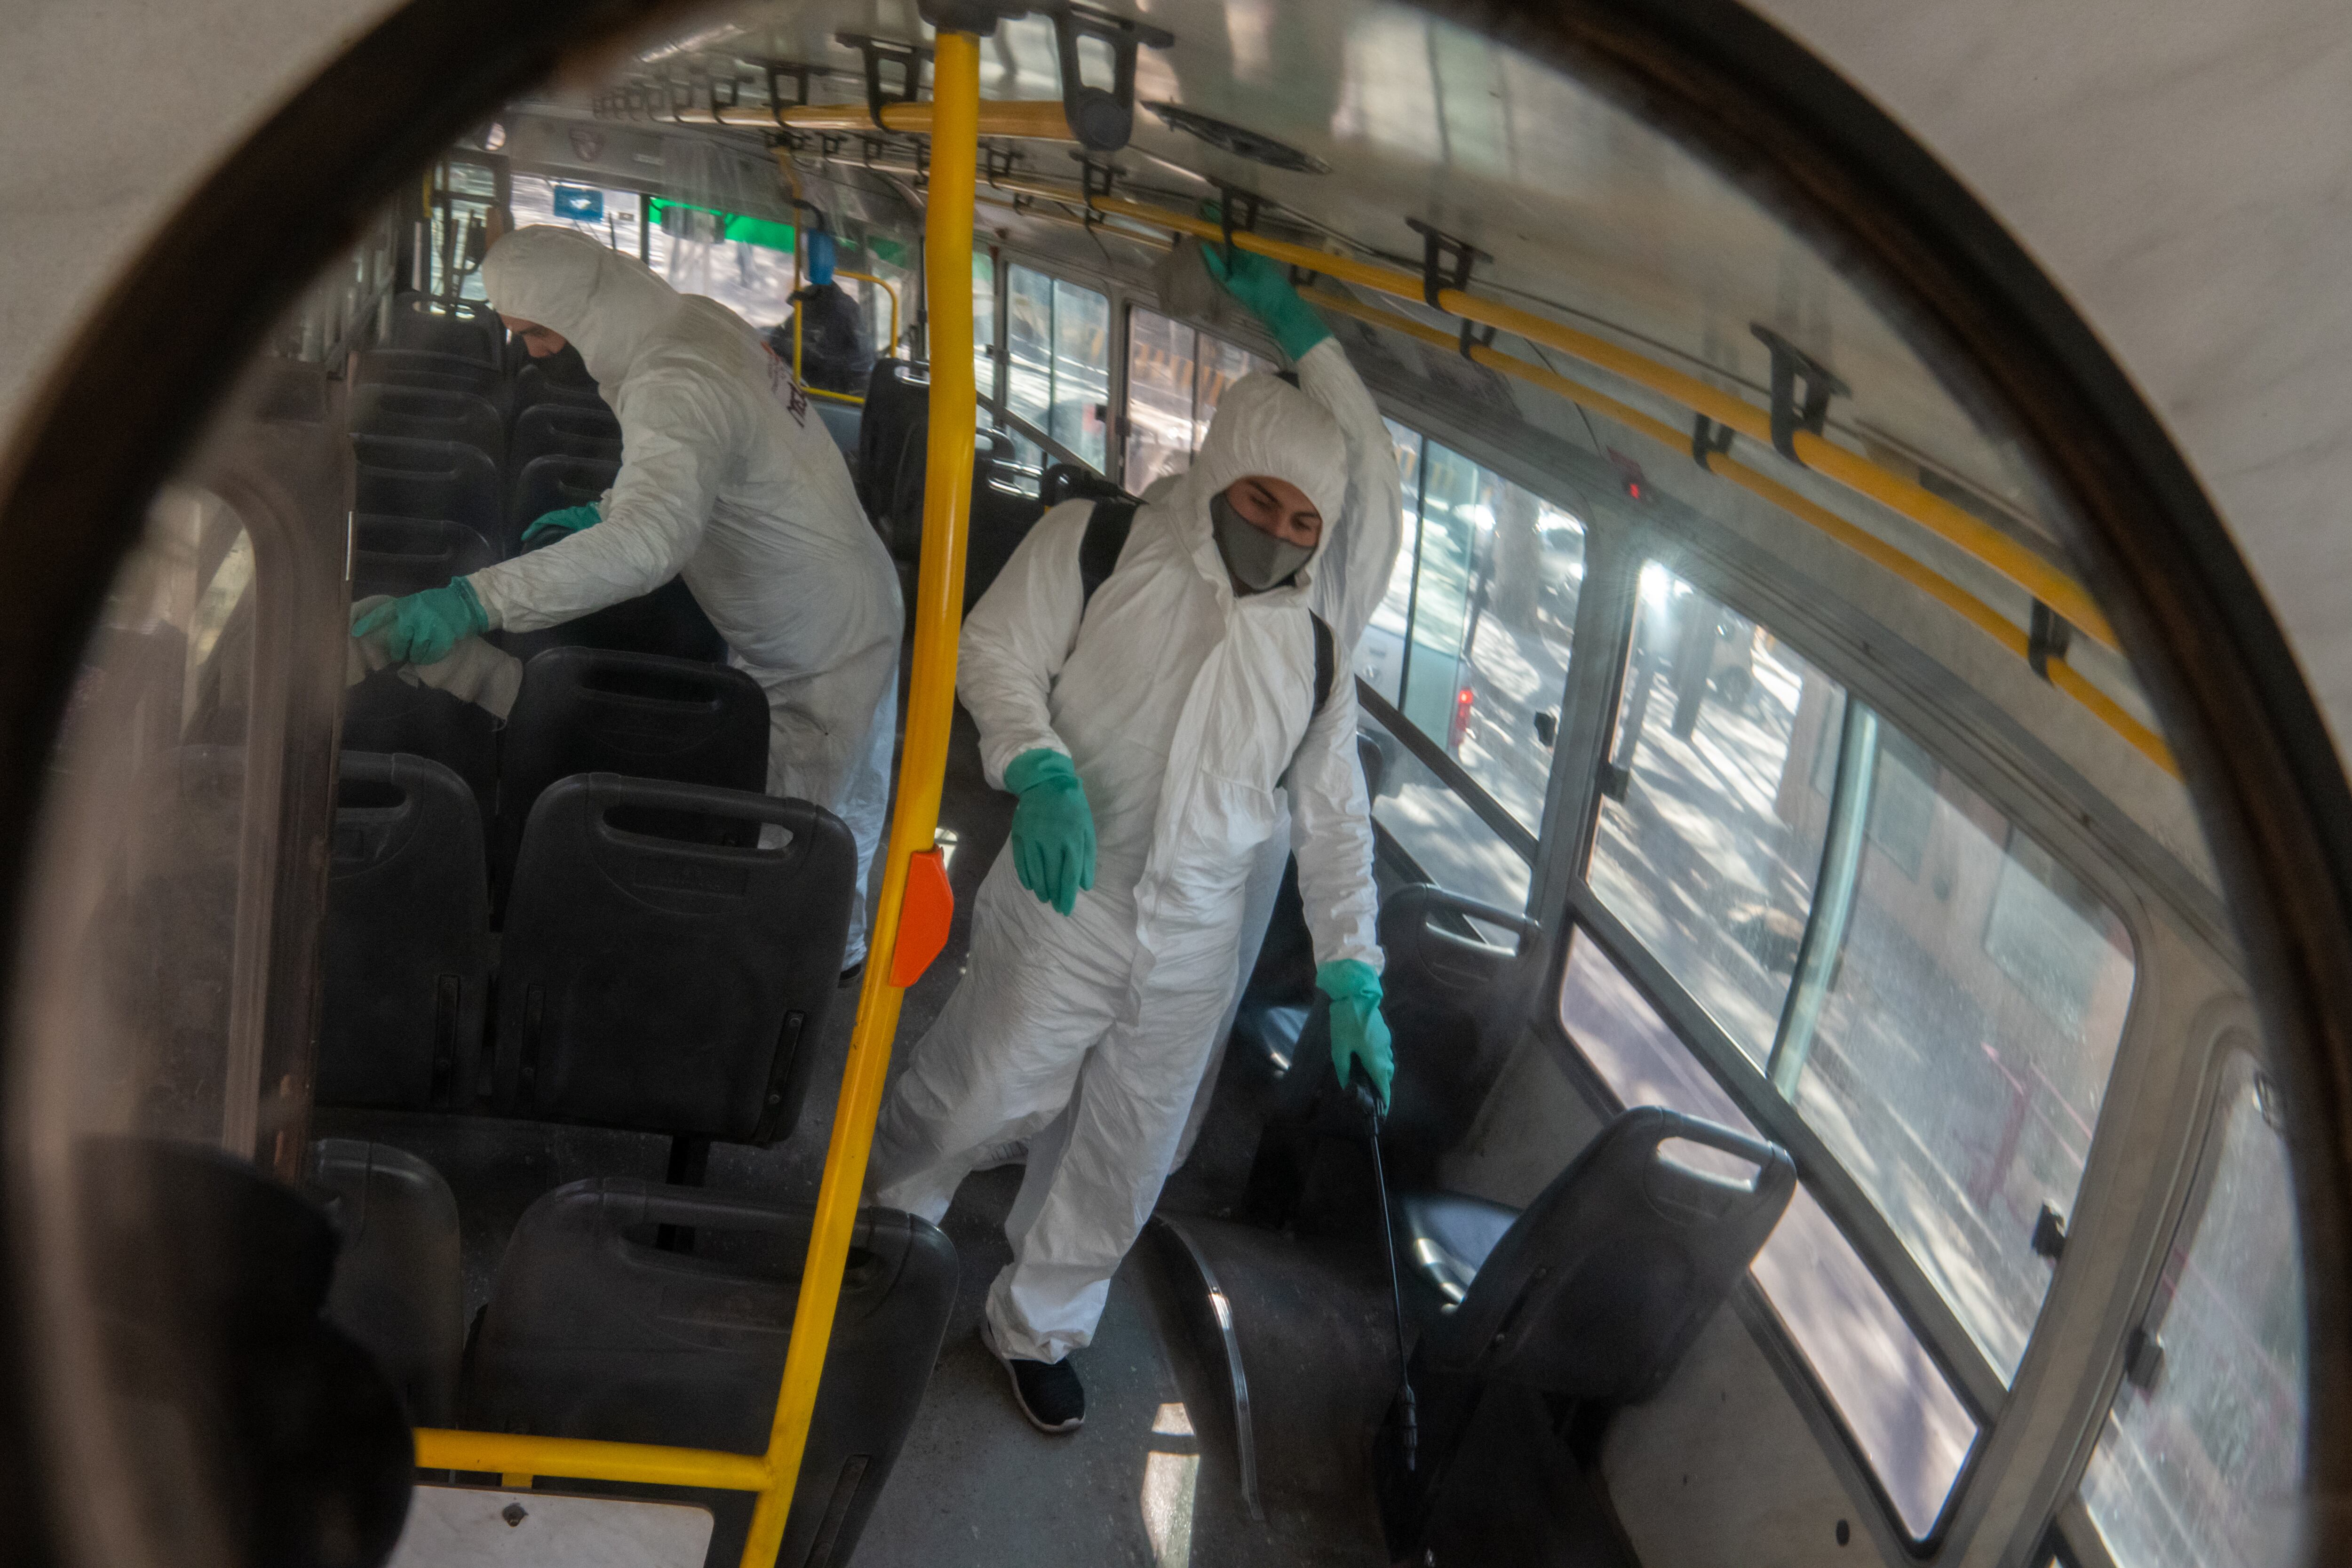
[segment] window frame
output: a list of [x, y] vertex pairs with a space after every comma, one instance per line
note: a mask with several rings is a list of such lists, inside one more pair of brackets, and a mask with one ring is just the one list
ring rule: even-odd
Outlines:
[[[1703, 593], [1756, 621], [1999, 810], [2116, 913], [2132, 942], [2135, 982], [2108, 1079], [2111, 1086], [2143, 1047], [2150, 1008], [2145, 965], [2158, 947], [2148, 906], [2094, 850], [2096, 839], [2027, 773], [1962, 744], [1926, 696], [1902, 688], [1826, 634], [1793, 600], [1780, 600], [1761, 574], [1753, 580], [1645, 506], [1595, 507], [1587, 517], [1586, 564], [1575, 635], [1580, 658], [1570, 662], [1530, 911], [1549, 933], [1543, 996], [1559, 995], [1572, 933], [1579, 926], [1633, 982], [1692, 1055], [1764, 1133], [1789, 1150], [1811, 1192], [1860, 1257], [1979, 1426], [1979, 1435], [1928, 1536], [1910, 1538], [1867, 1457], [1750, 1278], [1739, 1287], [1758, 1297], [1744, 1316], [1782, 1375], [1804, 1390], [1808, 1421], [1835, 1431], [1848, 1479], [1875, 1503], [1875, 1524], [1912, 1556], [1933, 1557], [1959, 1517], [2010, 1406], [2047, 1352], [2041, 1325], [2083, 1265], [2060, 1258], [2015, 1377], [2006, 1386], [1882, 1214], [1769, 1079], [1601, 901], [1583, 874], [1599, 821], [1601, 775], [1628, 676], [1642, 566], [1654, 559]], [[1615, 1100], [1564, 1028], [1553, 1005], [1534, 1022], [1597, 1106], [1613, 1108]], [[2115, 1121], [2103, 1100], [2071, 1220], [2115, 1156]], [[2112, 1371], [2069, 1475], [2078, 1476], [2119, 1372]]]
[[1010, 388], [1009, 332], [1010, 280], [1013, 268], [1019, 267], [1045, 279], [1049, 285], [1060, 283], [1105, 298], [1108, 320], [1105, 340], [1109, 357], [1105, 407], [1123, 415], [1126, 396], [1126, 304], [1130, 296], [1111, 276], [1086, 279], [1075, 277], [1038, 254], [996, 244], [987, 247], [992, 257], [996, 333], [990, 355], [996, 367], [994, 395], [979, 395], [976, 402], [998, 426], [1013, 429], [1045, 451], [1052, 461], [1076, 466], [1123, 485], [1124, 437], [1120, 422], [1105, 417], [1105, 463], [1099, 468], [1006, 406]]

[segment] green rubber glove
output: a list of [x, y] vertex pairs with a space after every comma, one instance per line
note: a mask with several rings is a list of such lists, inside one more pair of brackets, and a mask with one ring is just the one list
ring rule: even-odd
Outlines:
[[384, 633], [386, 653], [394, 663], [434, 664], [447, 657], [459, 640], [489, 629], [488, 616], [467, 579], [459, 577], [445, 586], [406, 595], [380, 605], [355, 620], [351, 629], [353, 637]]
[[520, 542], [528, 547], [543, 535], [557, 534], [567, 535], [586, 530], [601, 521], [601, 510], [595, 502], [545, 512], [529, 525], [520, 535]]
[[1334, 961], [1318, 966], [1315, 984], [1332, 1001], [1329, 1013], [1332, 1058], [1342, 1089], [1351, 1083], [1351, 1065], [1360, 1061], [1377, 1090], [1383, 1108], [1388, 1104], [1394, 1064], [1391, 1033], [1378, 1008], [1382, 993], [1379, 975], [1366, 963], [1353, 959]]
[[1068, 756], [1050, 748], [1037, 748], [1021, 754], [1004, 771], [1006, 785], [1019, 795], [1009, 843], [1021, 885], [1065, 916], [1072, 914], [1078, 891], [1093, 888], [1097, 858], [1096, 832], [1083, 785]]
[[[1203, 242], [1200, 251], [1205, 268], [1219, 285], [1262, 321], [1286, 356], [1295, 363], [1332, 334], [1322, 320], [1289, 283], [1286, 269], [1265, 258], [1235, 248], [1229, 257], [1222, 244]], [[1205, 209], [1207, 216], [1217, 216], [1213, 205]]]

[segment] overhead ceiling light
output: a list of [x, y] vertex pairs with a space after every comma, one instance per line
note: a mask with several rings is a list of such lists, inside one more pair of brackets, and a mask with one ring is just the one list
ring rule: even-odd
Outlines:
[[1256, 163], [1289, 172], [1328, 174], [1330, 165], [1307, 153], [1273, 138], [1171, 103], [1150, 101], [1145, 105], [1169, 127], [1197, 137], [1223, 151]]

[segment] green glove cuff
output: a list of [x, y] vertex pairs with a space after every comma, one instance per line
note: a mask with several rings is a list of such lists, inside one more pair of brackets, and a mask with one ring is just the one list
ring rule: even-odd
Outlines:
[[1317, 987], [1334, 1002], [1359, 1001], [1377, 1005], [1383, 994], [1379, 973], [1361, 960], [1347, 959], [1335, 961], [1319, 965], [1314, 977]]
[[1287, 299], [1275, 302], [1262, 315], [1281, 351], [1294, 364], [1332, 334], [1317, 312], [1293, 290]]
[[544, 535], [554, 533], [576, 533], [602, 521], [599, 503], [586, 503], [581, 505], [551, 510], [541, 515], [525, 529], [520, 541], [527, 546]]
[[472, 623], [468, 635], [480, 635], [491, 629], [490, 616], [467, 577], [455, 577], [449, 584], [470, 615]]
[[1003, 775], [1006, 787], [1016, 795], [1024, 795], [1033, 788], [1046, 784], [1075, 786], [1083, 794], [1083, 785], [1069, 757], [1065, 752], [1041, 746], [1023, 753], [1005, 767]]

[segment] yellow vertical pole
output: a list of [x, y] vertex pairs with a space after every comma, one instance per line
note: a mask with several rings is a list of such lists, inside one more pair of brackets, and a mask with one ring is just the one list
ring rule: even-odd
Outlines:
[[743, 1568], [770, 1568], [780, 1548], [805, 1445], [848, 1252], [903, 992], [890, 981], [910, 857], [934, 847], [952, 708], [975, 431], [971, 293], [969, 282], [977, 150], [978, 40], [969, 34], [942, 32], [935, 39], [932, 157], [925, 237], [929, 316], [930, 379], [924, 521], [905, 739], [892, 830], [859, 1008], [836, 1111], [766, 1461], [773, 1480], [759, 1498], [741, 1562]]

